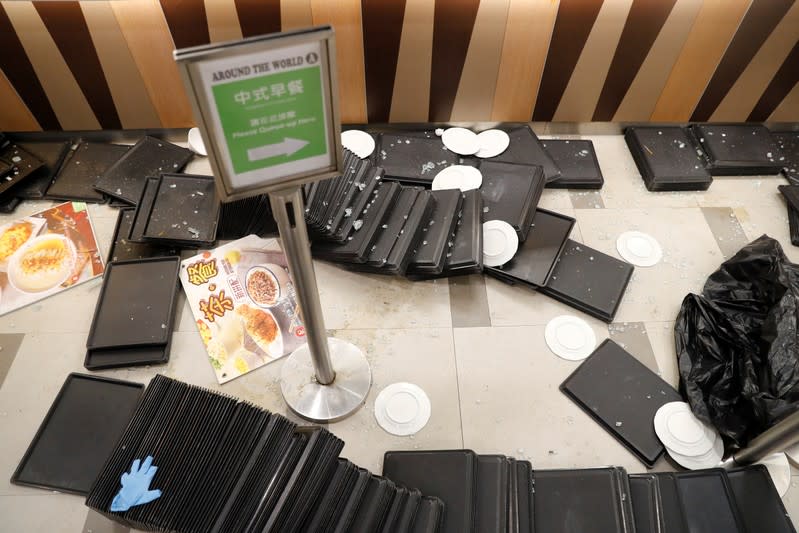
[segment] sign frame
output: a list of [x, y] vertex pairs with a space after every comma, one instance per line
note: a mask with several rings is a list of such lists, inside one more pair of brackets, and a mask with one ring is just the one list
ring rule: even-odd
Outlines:
[[[252, 37], [240, 40], [185, 48], [174, 51], [174, 58], [178, 65], [194, 115], [199, 118], [198, 126], [208, 154], [218, 193], [222, 201], [226, 202], [300, 185], [309, 182], [340, 175], [343, 171], [343, 152], [341, 142], [338, 85], [337, 81], [335, 37], [332, 27], [328, 25], [311, 28]], [[319, 43], [320, 54], [322, 106], [325, 125], [327, 153], [330, 159], [330, 164], [277, 177], [265, 177], [256, 183], [245, 185], [235, 185], [232, 179], [238, 174], [233, 172], [224, 132], [217, 124], [218, 110], [214, 96], [206, 87], [201, 69], [202, 63], [229, 59], [232, 65], [241, 56], [278, 51], [283, 48]], [[260, 170], [251, 171], [254, 175]]]

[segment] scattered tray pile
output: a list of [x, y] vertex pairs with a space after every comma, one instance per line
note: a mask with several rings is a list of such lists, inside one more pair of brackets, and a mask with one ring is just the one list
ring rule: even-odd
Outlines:
[[[297, 426], [283, 417], [237, 399], [157, 375], [150, 383], [117, 444], [112, 450], [89, 492], [86, 503], [89, 507], [126, 526], [144, 530], [188, 532], [230, 532], [247, 531], [304, 532], [395, 531], [400, 532], [435, 531], [444, 510], [440, 501], [371, 473], [338, 456], [345, 443], [323, 428]], [[112, 499], [119, 489], [121, 475], [129, 470], [134, 460], [150, 455], [158, 470], [149, 488], [161, 490], [161, 498], [123, 512], [109, 512]]]
[[[624, 468], [612, 467], [566, 470], [533, 470], [529, 462], [498, 455], [478, 455], [469, 450], [386, 452], [383, 474], [392, 480], [420, 490], [441, 500], [444, 510], [440, 517], [442, 532], [577, 531], [584, 533], [623, 533], [639, 531], [692, 531], [733, 533], [751, 531], [795, 532], [765, 467], [757, 466], [737, 469], [728, 473], [720, 469], [701, 470], [690, 472], [628, 475]], [[749, 496], [753, 489], [758, 494]]]

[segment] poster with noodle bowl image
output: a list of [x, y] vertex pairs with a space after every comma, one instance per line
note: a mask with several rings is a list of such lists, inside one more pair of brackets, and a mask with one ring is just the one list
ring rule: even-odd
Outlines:
[[0, 316], [58, 293], [103, 274], [105, 266], [98, 248], [96, 237], [86, 204], [82, 202], [67, 202], [49, 209], [0, 225]]
[[265, 239], [251, 235], [212, 250], [203, 252], [181, 262], [180, 278], [211, 365], [220, 384], [224, 383], [289, 354], [307, 341], [286, 259], [276, 239]]

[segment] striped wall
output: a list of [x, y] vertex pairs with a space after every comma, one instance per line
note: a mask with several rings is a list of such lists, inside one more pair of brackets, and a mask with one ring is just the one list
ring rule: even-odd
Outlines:
[[342, 117], [345, 122], [470, 121], [799, 121], [799, 2], [792, 0], [137, 0], [31, 1], [0, 0], [0, 130], [180, 127], [192, 125], [192, 117], [172, 55], [172, 49], [321, 24], [331, 24], [336, 28]]

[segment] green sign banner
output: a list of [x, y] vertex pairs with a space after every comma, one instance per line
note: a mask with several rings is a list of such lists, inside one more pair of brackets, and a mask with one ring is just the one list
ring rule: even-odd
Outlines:
[[325, 154], [327, 150], [326, 129], [323, 101], [321, 66], [316, 65], [283, 72], [278, 72], [220, 84], [213, 86], [213, 95], [234, 171], [238, 174]]

